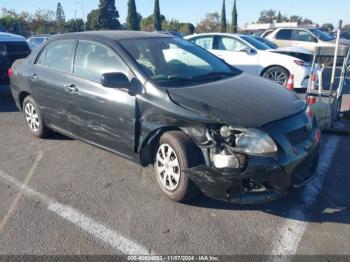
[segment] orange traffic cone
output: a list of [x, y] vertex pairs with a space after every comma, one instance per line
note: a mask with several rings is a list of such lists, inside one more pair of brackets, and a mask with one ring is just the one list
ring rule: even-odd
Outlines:
[[[316, 90], [316, 76], [313, 72], [311, 75], [311, 88], [312, 92], [314, 90]], [[315, 96], [309, 96], [308, 99], [308, 104], [311, 105], [316, 104], [317, 100]]]
[[287, 80], [286, 88], [291, 91], [294, 91], [294, 76], [292, 73], [289, 77], [288, 82]]

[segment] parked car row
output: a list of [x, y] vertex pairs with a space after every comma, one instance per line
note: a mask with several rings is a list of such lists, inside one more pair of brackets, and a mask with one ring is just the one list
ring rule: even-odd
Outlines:
[[30, 49], [27, 43], [25, 38], [21, 36], [8, 33], [7, 31], [0, 26], [0, 85], [8, 82], [8, 73], [7, 75], [8, 70], [11, 66], [15, 60], [27, 57], [30, 53]]

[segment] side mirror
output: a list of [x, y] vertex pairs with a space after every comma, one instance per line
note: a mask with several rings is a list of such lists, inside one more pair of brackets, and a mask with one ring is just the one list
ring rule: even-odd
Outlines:
[[240, 52], [244, 52], [248, 54], [249, 55], [255, 55], [256, 53], [257, 52], [253, 49], [249, 47], [244, 47], [240, 49]]
[[129, 88], [130, 86], [130, 82], [128, 78], [125, 74], [121, 73], [106, 73], [101, 76], [101, 85], [108, 88]]

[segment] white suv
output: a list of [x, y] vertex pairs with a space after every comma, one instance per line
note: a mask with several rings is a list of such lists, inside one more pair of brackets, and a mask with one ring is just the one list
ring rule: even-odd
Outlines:
[[185, 38], [189, 41], [206, 49], [220, 58], [224, 60], [229, 64], [247, 73], [269, 79], [282, 85], [286, 84], [290, 75], [294, 75], [295, 88], [306, 88], [311, 72], [311, 64], [295, 57], [279, 53], [263, 43], [257, 40], [252, 36], [224, 33], [210, 33], [208, 34], [199, 34], [190, 36]]
[[[297, 47], [301, 47], [311, 51], [314, 51], [316, 47], [335, 47], [336, 41], [335, 39], [326, 33], [316, 28], [276, 28], [276, 29], [265, 31], [261, 36], [275, 43], [280, 47], [292, 46]], [[323, 64], [330, 65], [333, 63], [333, 57], [324, 57], [318, 62]], [[341, 39], [340, 44], [345, 47], [345, 46], [350, 44], [350, 40]]]

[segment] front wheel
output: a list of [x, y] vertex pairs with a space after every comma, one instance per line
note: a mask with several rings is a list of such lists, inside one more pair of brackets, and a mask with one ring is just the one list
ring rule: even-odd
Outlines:
[[281, 85], [285, 86], [289, 78], [290, 74], [285, 68], [278, 66], [274, 66], [265, 71], [262, 76], [263, 77], [275, 82], [276, 82]]
[[191, 199], [199, 195], [199, 191], [194, 184], [183, 171], [185, 169], [200, 165], [201, 161], [201, 155], [200, 151], [188, 136], [180, 131], [173, 131], [165, 133], [161, 138], [155, 157], [154, 169], [157, 181], [161, 189], [171, 200], [179, 202]]

